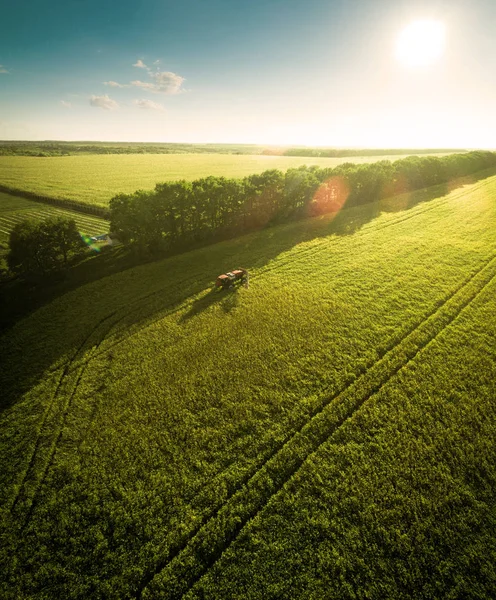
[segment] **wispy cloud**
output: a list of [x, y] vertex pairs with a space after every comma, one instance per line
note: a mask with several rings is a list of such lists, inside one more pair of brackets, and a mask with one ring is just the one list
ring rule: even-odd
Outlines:
[[131, 85], [145, 89], [150, 91], [154, 91], [155, 86], [153, 83], [147, 82], [143, 82], [139, 80], [131, 81]]
[[90, 99], [90, 106], [101, 108], [107, 110], [113, 110], [119, 108], [119, 104], [107, 95], [99, 96], [92, 95]]
[[9, 72], [4, 66], [0, 64], [0, 74], [8, 74]]
[[149, 72], [149, 75], [153, 82], [145, 82], [138, 80], [132, 81], [131, 85], [156, 93], [161, 93], [171, 95], [177, 94], [183, 92], [182, 85], [186, 78], [171, 72], [163, 71], [153, 73]]
[[134, 100], [133, 103], [135, 105], [142, 109], [149, 110], [154, 110], [161, 111], [165, 110], [165, 107], [161, 104], [150, 100], [144, 99], [140, 99], [142, 100]]
[[112, 81], [107, 81], [102, 83], [105, 83], [103, 84], [111, 87], [120, 88], [129, 87], [125, 84], [119, 84], [118, 82]]
[[63, 107], [68, 108], [72, 108], [72, 103], [70, 102], [64, 101], [66, 100], [61, 100], [60, 102]]
[[[132, 86], [140, 88], [149, 92], [170, 95], [178, 94], [185, 91], [182, 86], [186, 78], [169, 71], [159, 71], [157, 65], [153, 71], [140, 58], [133, 66], [144, 69], [148, 75], [150, 81], [134, 80], [127, 84], [122, 84], [112, 80], [104, 82], [104, 85], [115, 88], [126, 88]], [[158, 65], [161, 61], [157, 60], [152, 64]]]

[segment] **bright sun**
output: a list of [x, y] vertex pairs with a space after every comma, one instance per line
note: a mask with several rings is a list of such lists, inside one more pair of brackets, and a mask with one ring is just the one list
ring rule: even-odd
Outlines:
[[442, 22], [433, 20], [419, 20], [411, 23], [398, 35], [396, 42], [395, 54], [398, 61], [405, 66], [410, 67], [420, 67], [427, 66], [439, 59], [444, 52], [445, 44], [445, 26]]

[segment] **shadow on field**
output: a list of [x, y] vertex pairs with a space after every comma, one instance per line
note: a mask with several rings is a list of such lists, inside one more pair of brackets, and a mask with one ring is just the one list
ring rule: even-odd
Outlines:
[[45, 380], [57, 364], [60, 372], [69, 359], [74, 361], [71, 370], [88, 350], [96, 347], [105, 338], [111, 338], [111, 343], [126, 344], [129, 336], [151, 323], [186, 310], [185, 314], [178, 315], [178, 324], [186, 327], [192, 318], [217, 303], [227, 313], [235, 308], [242, 296], [235, 291], [212, 291], [216, 277], [220, 274], [241, 266], [250, 271], [260, 270], [280, 255], [297, 245], [320, 237], [351, 235], [383, 212], [407, 212], [414, 207], [444, 196], [455, 189], [496, 174], [495, 168], [467, 179], [406, 194], [361, 206], [342, 210], [339, 214], [312, 218], [275, 227], [270, 227], [237, 238], [137, 266], [122, 259], [122, 268], [114, 270], [110, 264], [102, 270], [108, 274], [83, 286], [82, 280], [71, 289], [61, 285], [59, 296], [47, 298], [46, 304], [16, 324], [12, 324], [2, 339], [2, 366], [0, 370], [0, 411], [17, 402], [24, 393], [40, 381]]
[[190, 309], [180, 317], [179, 322], [181, 323], [186, 322], [210, 307], [214, 305], [220, 305], [224, 313], [230, 313], [239, 303], [238, 289], [237, 287], [230, 290], [226, 290], [214, 288], [206, 294], [193, 302]]

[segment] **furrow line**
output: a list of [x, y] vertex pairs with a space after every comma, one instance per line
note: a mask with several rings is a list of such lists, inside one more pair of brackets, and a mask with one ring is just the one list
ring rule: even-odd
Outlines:
[[26, 529], [38, 504], [38, 499], [45, 482], [46, 478], [51, 467], [59, 444], [62, 437], [72, 401], [89, 362], [90, 357], [81, 367], [71, 392], [65, 405], [60, 425], [58, 429], [56, 437], [53, 441], [49, 453], [48, 460], [43, 470], [43, 472], [31, 499], [31, 502], [21, 529], [21, 533]]
[[48, 419], [48, 417], [52, 410], [62, 382], [67, 373], [67, 365], [62, 371], [61, 375], [58, 381], [54, 392], [44, 412], [42, 420], [30, 458], [27, 466], [23, 473], [21, 480], [17, 488], [17, 492], [14, 497], [9, 508], [9, 512], [12, 513], [20, 500], [24, 486], [34, 466], [35, 461], [38, 454], [41, 443]]
[[[32, 453], [26, 469], [23, 474], [22, 478], [10, 507], [11, 514], [21, 498], [23, 490], [34, 468], [35, 463], [41, 450], [42, 442], [45, 430], [49, 427], [49, 415], [52, 411], [60, 394], [63, 384], [70, 374], [72, 368], [78, 356], [99, 327], [115, 314], [114, 312], [98, 322], [84, 338], [64, 367], [60, 378], [44, 413], [43, 417]], [[63, 416], [61, 428], [64, 426], [65, 419]], [[40, 487], [38, 484], [35, 494]], [[42, 477], [44, 479], [46, 468]]]
[[477, 297], [495, 276], [496, 260], [493, 256], [429, 313], [422, 322], [413, 328], [401, 339], [392, 343], [391, 347], [357, 379], [343, 390], [330, 398], [325, 399], [324, 403], [299, 430], [292, 434], [290, 438], [263, 463], [249, 479], [240, 486], [190, 533], [168, 552], [166, 557], [144, 576], [137, 587], [135, 598], [142, 598], [149, 586], [153, 585], [152, 597], [177, 599], [185, 594], [223, 554], [248, 522], [256, 517], [273, 496], [278, 492], [297, 471], [306, 459], [323, 443], [372, 396], [409, 362], [443, 330]]

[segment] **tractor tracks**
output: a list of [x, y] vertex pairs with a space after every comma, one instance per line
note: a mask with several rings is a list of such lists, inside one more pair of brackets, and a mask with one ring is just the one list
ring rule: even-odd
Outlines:
[[[26, 516], [21, 522], [21, 531], [27, 527], [38, 503], [37, 499], [42, 489], [58, 448], [77, 389], [90, 363], [96, 358], [105, 354], [116, 345], [125, 342], [129, 336], [110, 345], [103, 351], [98, 351], [101, 345], [116, 326], [134, 312], [134, 305], [142, 305], [144, 300], [149, 302], [151, 298], [163, 293], [165, 288], [160, 288], [141, 297], [125, 307], [125, 312], [110, 325], [102, 334], [98, 336], [98, 331], [107, 324], [109, 320], [116, 316], [123, 309], [116, 309], [98, 321], [84, 337], [65, 365], [49, 371], [47, 375], [51, 376], [61, 369], [62, 371], [43, 415], [37, 434], [35, 443], [26, 468], [17, 487], [17, 490], [7, 510], [12, 517], [20, 504], [28, 503], [27, 507]], [[169, 309], [165, 315], [175, 312], [185, 304], [185, 300], [177, 300], [169, 303]], [[91, 347], [91, 352], [88, 356], [84, 356], [89, 343], [92, 338], [97, 338], [96, 344]], [[76, 372], [75, 381], [72, 387], [67, 382]], [[47, 460], [43, 461], [44, 448], [49, 447]], [[32, 480], [35, 489], [30, 496], [28, 488]], [[65, 397], [66, 401], [57, 409], [60, 399]], [[59, 422], [53, 434], [54, 421]], [[185, 282], [193, 281], [195, 277], [186, 278]], [[41, 470], [42, 474], [39, 479], [35, 474]], [[84, 357], [83, 362], [80, 366], [78, 361]], [[160, 318], [164, 318], [163, 313]]]
[[135, 598], [152, 597], [178, 599], [190, 590], [217, 561], [236, 539], [245, 525], [259, 515], [271, 500], [297, 472], [305, 461], [393, 377], [404, 368], [475, 300], [496, 276], [496, 257], [492, 256], [445, 298], [438, 303], [422, 322], [412, 328], [401, 338], [393, 340], [370, 367], [352, 383], [333, 396], [326, 398], [300, 429], [295, 432], [250, 475], [237, 485], [230, 496], [203, 518], [202, 522], [166, 552], [164, 558], [145, 574], [136, 587]]
[[[66, 402], [62, 404], [61, 413], [58, 417], [59, 423], [56, 429], [55, 437], [48, 432], [53, 428], [53, 420], [57, 420], [57, 408], [58, 400], [64, 397], [64, 387], [68, 379], [75, 370], [78, 359], [91, 339], [102, 326], [117, 313], [114, 311], [99, 321], [83, 339], [63, 368], [59, 380], [44, 412], [33, 449], [27, 466], [17, 487], [17, 491], [10, 505], [9, 511], [11, 515], [22, 500], [29, 501], [27, 489], [30, 480], [36, 479], [36, 464], [41, 460], [40, 456], [43, 452], [45, 437], [53, 440], [49, 443], [48, 456], [45, 465], [42, 469], [42, 475], [35, 487], [27, 513], [27, 517], [24, 523], [23, 528], [28, 524], [34, 509], [35, 499], [43, 485], [52, 462], [65, 425], [72, 401], [85, 370], [91, 358], [83, 362], [71, 392], [66, 395]], [[100, 340], [96, 347], [102, 342]], [[54, 413], [52, 418], [49, 416]]]
[[[361, 237], [367, 237], [390, 227], [401, 224], [414, 218], [422, 216], [432, 211], [450, 204], [466, 194], [466, 190], [462, 188], [440, 197], [429, 200], [421, 201], [416, 205], [406, 211], [406, 215], [401, 210], [399, 215], [382, 224], [376, 224], [372, 227], [363, 230], [360, 228], [354, 233], [359, 233]], [[323, 236], [316, 235], [314, 239], [319, 238], [319, 241], [298, 251], [292, 253], [288, 260], [278, 260], [277, 266], [267, 266], [259, 271], [260, 274], [265, 274], [276, 269], [279, 270], [287, 264], [294, 264], [295, 260], [300, 260], [309, 253], [314, 253], [320, 251], [322, 246], [328, 245], [328, 236], [335, 236], [335, 240], [343, 235], [330, 232]], [[470, 192], [472, 193], [478, 190], [485, 185], [485, 180], [481, 180], [471, 186]]]

